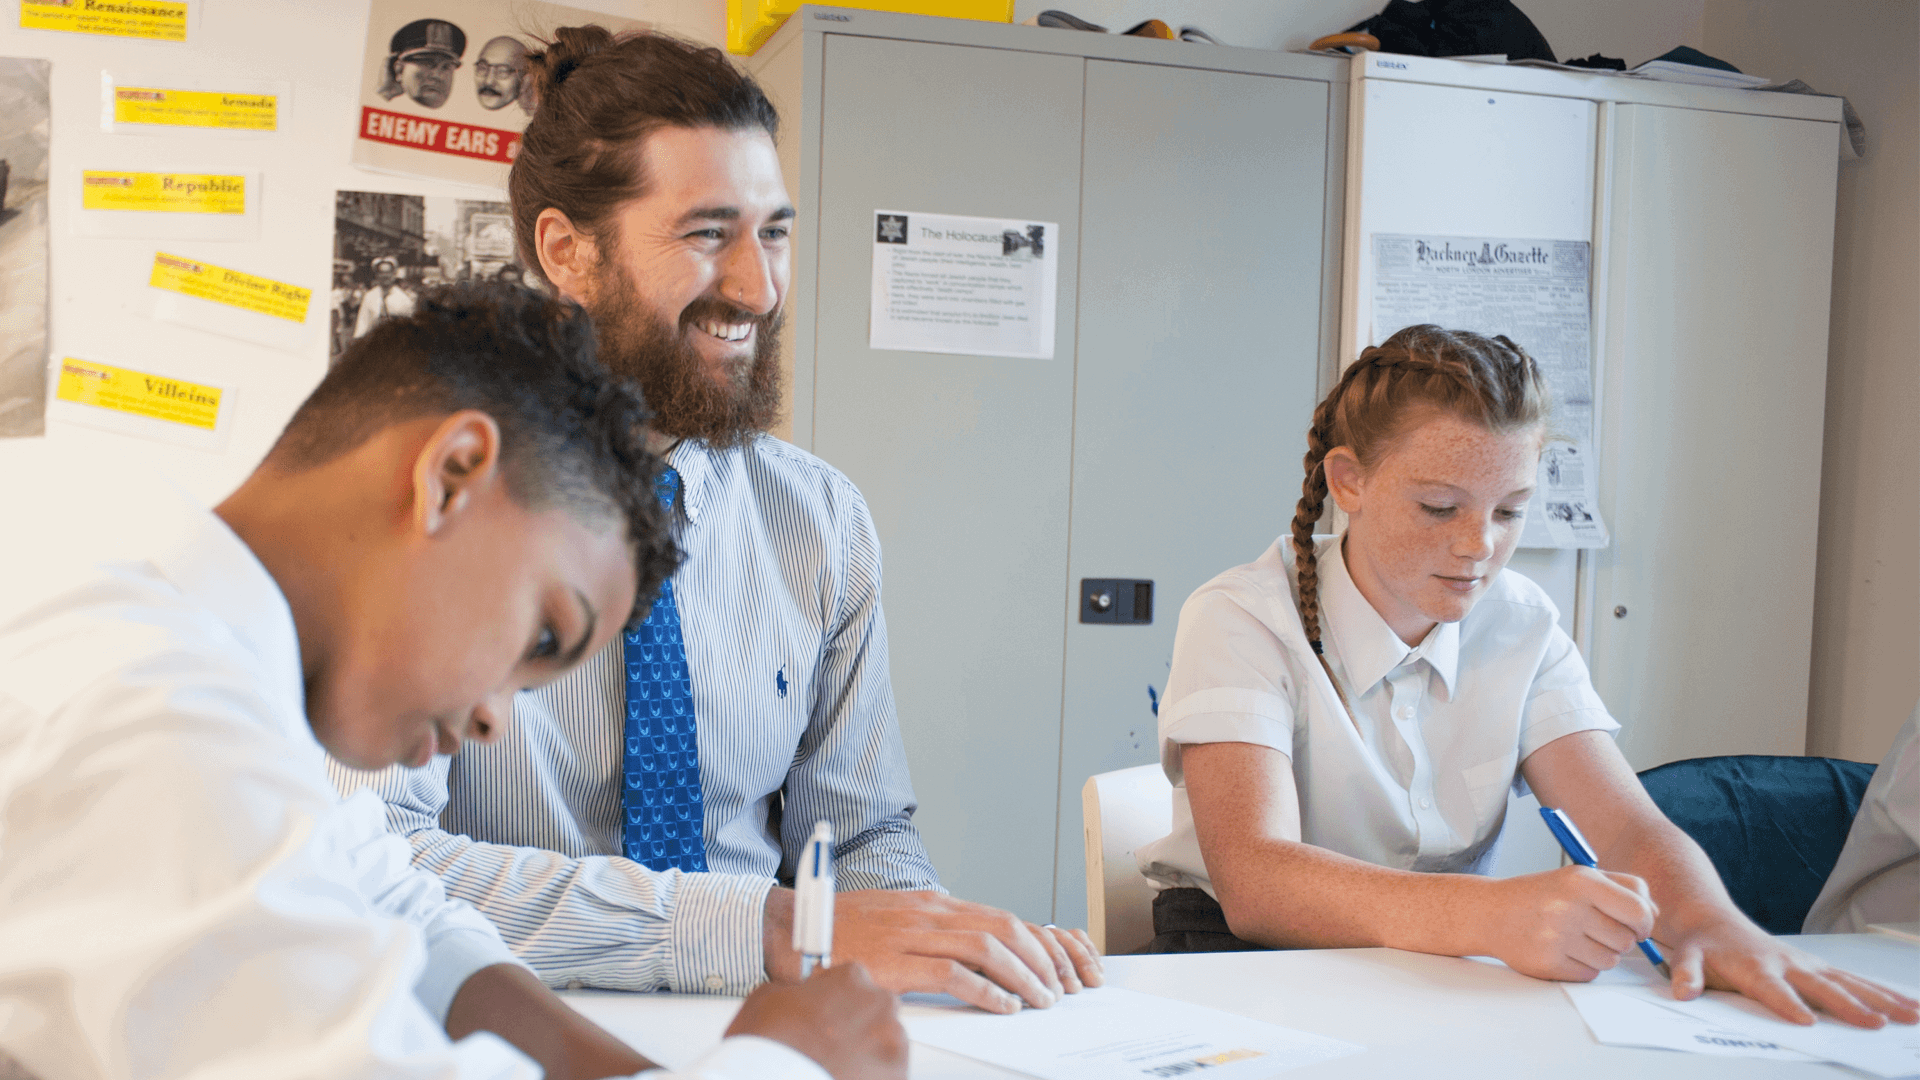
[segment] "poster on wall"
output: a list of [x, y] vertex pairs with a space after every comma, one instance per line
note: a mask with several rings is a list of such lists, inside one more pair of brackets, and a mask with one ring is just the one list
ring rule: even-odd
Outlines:
[[525, 0], [372, 0], [352, 163], [376, 171], [433, 178], [502, 189], [535, 101], [527, 57], [555, 28], [595, 23], [617, 33], [647, 24], [574, 8]]
[[353, 339], [364, 335], [383, 315], [410, 315], [421, 292], [437, 284], [470, 281], [495, 281], [538, 286], [515, 257], [514, 231], [509, 206], [503, 202], [342, 190], [337, 193], [330, 326], [329, 362], [335, 361]]
[[875, 349], [1050, 360], [1054, 354], [1059, 226], [1055, 223], [892, 210], [875, 211], [868, 345]]
[[1608, 534], [1597, 505], [1597, 476], [1593, 459], [1593, 378], [1590, 325], [1590, 247], [1585, 241], [1478, 237], [1376, 234], [1373, 238], [1375, 260], [1372, 341], [1375, 345], [1406, 326], [1424, 323], [1508, 337], [1535, 358], [1553, 395], [1552, 439], [1543, 455], [1519, 546], [1533, 548], [1590, 548], [1607, 546]]
[[49, 63], [41, 60], [0, 58], [0, 437], [38, 436], [44, 434], [47, 382], [49, 132]]

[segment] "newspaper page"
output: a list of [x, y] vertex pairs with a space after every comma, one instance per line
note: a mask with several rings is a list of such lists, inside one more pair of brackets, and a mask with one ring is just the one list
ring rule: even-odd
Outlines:
[[1375, 234], [1371, 340], [1377, 344], [1406, 326], [1423, 323], [1508, 337], [1536, 359], [1553, 394], [1552, 439], [1542, 457], [1536, 493], [1530, 503], [1520, 546], [1539, 548], [1604, 548], [1610, 539], [1597, 505], [1597, 480], [1593, 449], [1593, 390], [1591, 343], [1590, 246], [1587, 242], [1486, 237]]
[[353, 164], [373, 170], [503, 189], [534, 103], [534, 89], [526, 56], [557, 28], [595, 23], [617, 32], [645, 27], [642, 22], [533, 0], [372, 0], [364, 59], [359, 117], [352, 155]]

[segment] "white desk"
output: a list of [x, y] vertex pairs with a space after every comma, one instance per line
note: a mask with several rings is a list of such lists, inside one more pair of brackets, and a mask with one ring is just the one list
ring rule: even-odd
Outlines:
[[[1112, 957], [1107, 960], [1109, 984], [1202, 1004], [1293, 1028], [1347, 1040], [1367, 1047], [1365, 1053], [1287, 1072], [1288, 1080], [1327, 1077], [1469, 1077], [1473, 1080], [1524, 1076], [1560, 1080], [1594, 1078], [1834, 1078], [1859, 1075], [1835, 1066], [1609, 1047], [1596, 1044], [1557, 984], [1529, 979], [1495, 963], [1378, 949]], [[575, 990], [562, 995], [574, 1006], [658, 1062], [684, 1065], [717, 1040], [737, 1007], [738, 999]], [[1879, 934], [1799, 937], [1799, 946], [1862, 974], [1910, 987], [1920, 983], [1920, 945]], [[917, 1043], [912, 1049], [911, 1074], [914, 1080], [978, 1080], [1019, 1075]]]

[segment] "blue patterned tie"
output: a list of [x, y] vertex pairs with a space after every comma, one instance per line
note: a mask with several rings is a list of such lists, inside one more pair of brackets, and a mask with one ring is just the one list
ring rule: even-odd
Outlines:
[[[703, 798], [700, 782], [696, 727], [685, 648], [671, 580], [664, 582], [643, 626], [624, 635], [627, 712], [623, 776], [624, 850], [627, 857], [654, 870], [706, 871], [703, 831]], [[656, 492], [670, 513], [681, 478], [671, 467], [663, 469]]]

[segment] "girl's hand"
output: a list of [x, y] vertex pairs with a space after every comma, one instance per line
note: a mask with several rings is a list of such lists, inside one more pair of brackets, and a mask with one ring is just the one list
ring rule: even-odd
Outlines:
[[1879, 1029], [1890, 1020], [1910, 1025], [1920, 1021], [1920, 1001], [1827, 963], [1769, 935], [1743, 917], [1707, 917], [1694, 931], [1677, 934], [1671, 943], [1662, 938], [1673, 975], [1672, 988], [1676, 1000], [1693, 1000], [1706, 988], [1738, 992], [1762, 1004], [1791, 1023], [1809, 1025], [1815, 1022], [1812, 1005], [1842, 1021], [1862, 1028]]
[[1559, 869], [1497, 881], [1483, 916], [1484, 936], [1492, 954], [1520, 973], [1543, 979], [1583, 982], [1616, 965], [1620, 956], [1634, 949], [1636, 942], [1650, 935], [1659, 912], [1642, 880], [1634, 876], [1568, 865]]

